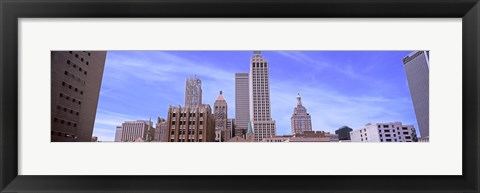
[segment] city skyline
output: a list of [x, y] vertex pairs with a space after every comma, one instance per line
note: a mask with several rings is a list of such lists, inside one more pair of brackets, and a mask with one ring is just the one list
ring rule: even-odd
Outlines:
[[[418, 129], [402, 62], [403, 58], [412, 51], [262, 51], [262, 55], [269, 61], [272, 119], [276, 121], [276, 135], [290, 134], [291, 115], [297, 102], [296, 97], [299, 92], [302, 96], [302, 102], [312, 116], [312, 129], [332, 132], [344, 125], [357, 129], [363, 127], [369, 122], [384, 122], [401, 121], [407, 124], [413, 124]], [[228, 105], [228, 117], [235, 118], [235, 72], [248, 72], [252, 51], [108, 51], [95, 124], [94, 135], [103, 141], [113, 141], [116, 127], [125, 121], [147, 119], [149, 116], [167, 118], [168, 105], [178, 106], [184, 103], [185, 79], [195, 76], [202, 80], [203, 103], [213, 105], [221, 89]]]

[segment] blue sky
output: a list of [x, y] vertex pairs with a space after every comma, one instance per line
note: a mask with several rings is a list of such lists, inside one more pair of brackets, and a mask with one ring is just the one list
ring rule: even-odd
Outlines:
[[[272, 117], [277, 123], [277, 134], [290, 134], [290, 120], [296, 101], [297, 92], [301, 94], [302, 102], [312, 117], [312, 129], [333, 132], [341, 126], [346, 125], [354, 129], [358, 129], [369, 123], [400, 121], [404, 124], [413, 124], [418, 129], [402, 60], [411, 51], [262, 51], [262, 55], [267, 59], [270, 65], [270, 80]], [[195, 75], [202, 80], [203, 102], [212, 106], [221, 89], [228, 104], [228, 118], [235, 118], [234, 73], [239, 72], [248, 72], [250, 59], [254, 51], [108, 51], [102, 83], [93, 134], [103, 141], [114, 141], [115, 127], [125, 121], [134, 120], [148, 120], [150, 115], [155, 122], [158, 116], [166, 118], [169, 105], [184, 105], [185, 79]]]

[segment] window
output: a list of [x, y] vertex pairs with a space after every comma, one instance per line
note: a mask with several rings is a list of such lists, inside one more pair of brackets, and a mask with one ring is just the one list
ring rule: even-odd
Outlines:
[[87, 60], [86, 65], [89, 65], [89, 62]]
[[74, 52], [70, 51], [68, 52], [71, 54]]
[[70, 60], [67, 60], [67, 64], [70, 64], [71, 63]]
[[75, 54], [75, 57], [78, 58], [78, 54]]

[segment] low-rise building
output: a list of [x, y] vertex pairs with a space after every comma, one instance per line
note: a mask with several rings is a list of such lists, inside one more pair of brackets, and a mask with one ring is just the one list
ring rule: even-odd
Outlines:
[[350, 132], [351, 141], [354, 142], [416, 142], [417, 138], [415, 129], [413, 125], [404, 125], [400, 122], [392, 122], [388, 123], [384, 123], [368, 124], [363, 128], [355, 130]]
[[155, 133], [154, 140], [156, 142], [166, 142], [167, 140], [167, 124], [166, 120], [160, 117], [158, 117], [155, 129]]
[[339, 140], [348, 140], [352, 139], [350, 137], [350, 132], [354, 130], [353, 129], [347, 126], [343, 126], [341, 127], [335, 131], [335, 134], [337, 134], [339, 138]]
[[117, 126], [116, 132], [116, 137], [115, 141], [127, 142], [131, 142], [135, 141], [139, 138], [140, 138], [144, 141], [148, 141], [147, 140], [148, 135], [154, 135], [154, 131], [153, 129], [151, 130], [153, 124], [151, 121], [147, 120], [139, 120], [135, 121], [128, 121], [124, 122], [121, 126]]
[[302, 131], [304, 132], [297, 133], [293, 135], [279, 135], [266, 138], [263, 139], [262, 142], [338, 142], [338, 135], [323, 131]]

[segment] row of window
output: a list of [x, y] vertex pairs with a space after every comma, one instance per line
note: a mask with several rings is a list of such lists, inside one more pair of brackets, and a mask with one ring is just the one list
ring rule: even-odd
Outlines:
[[71, 101], [76, 104], [80, 105], [83, 103], [79, 100], [74, 98], [67, 95], [63, 93], [61, 93], [59, 94], [60, 98], [65, 98], [67, 100]]
[[265, 61], [265, 63], [252, 63], [252, 67], [268, 67], [268, 65]]
[[84, 75], [87, 75], [87, 71], [78, 66], [74, 63], [69, 60], [67, 60], [67, 64], [68, 64], [72, 66], [73, 66], [74, 69], [78, 69], [78, 71], [83, 72]]
[[[174, 113], [173, 112], [172, 117], [176, 117], [177, 114], [180, 114], [180, 117], [186, 117], [187, 115], [187, 113]], [[196, 113], [188, 113], [189, 115], [189, 117], [195, 117], [196, 115]], [[203, 117], [203, 114], [205, 113], [200, 113], [200, 117]]]
[[73, 86], [72, 85], [65, 82], [62, 82], [62, 86], [67, 87], [69, 88], [67, 89], [75, 90], [73, 91], [78, 92], [82, 95], [83, 95], [83, 91]]
[[[185, 141], [185, 139], [179, 139], [178, 142], [194, 142], [194, 139], [188, 139], [188, 141]], [[174, 139], [170, 139], [170, 142], [175, 142]], [[204, 140], [200, 139], [199, 138], [198, 142], [202, 142]]]
[[[177, 133], [180, 135], [182, 135], [186, 134], [186, 131], [182, 129]], [[188, 134], [191, 135], [195, 134], [194, 130], [190, 130], [189, 129]], [[203, 130], [199, 130], [198, 133], [199, 135], [203, 135]], [[174, 135], [175, 134], [175, 130], [171, 130], [171, 135]]]
[[51, 131], [51, 135], [53, 136], [57, 135], [55, 136], [60, 136], [67, 137], [76, 138], [76, 136], [74, 135], [69, 134], [61, 132]]
[[75, 128], [77, 127], [77, 123], [70, 121], [62, 119], [56, 117], [55, 116], [53, 120], [55, 123], [59, 122], [57, 123], [63, 124], [69, 126], [73, 126]]
[[85, 85], [85, 81], [80, 78], [76, 76], [72, 73], [69, 72], [65, 70], [64, 73], [64, 75], [68, 76], [77, 81], [81, 83], [83, 83], [83, 85]]
[[[182, 125], [187, 125], [186, 122], [187, 124], [187, 121], [179, 121], [180, 123], [178, 124]], [[188, 121], [188, 124], [189, 125], [195, 125], [195, 121]], [[199, 121], [199, 125], [203, 125], [203, 121]], [[172, 121], [172, 125], [175, 125], [176, 123], [176, 121]]]
[[[84, 58], [82, 57], [80, 57], [80, 59], [83, 63], [84, 62]], [[87, 52], [87, 55], [89, 56], [92, 54], [89, 52]], [[74, 57], [79, 58], [79, 55], [77, 54], [74, 55], [76, 56]], [[86, 63], [85, 61], [86, 65], [89, 65], [89, 63], [87, 60]], [[73, 54], [73, 52], [71, 51], [68, 52], [71, 54]], [[84, 50], [83, 52], [85, 52]]]
[[79, 113], [78, 111], [75, 111], [66, 107], [59, 105], [57, 105], [57, 109], [59, 110], [63, 110], [65, 112], [69, 112], [71, 114], [77, 115], [78, 117]]

